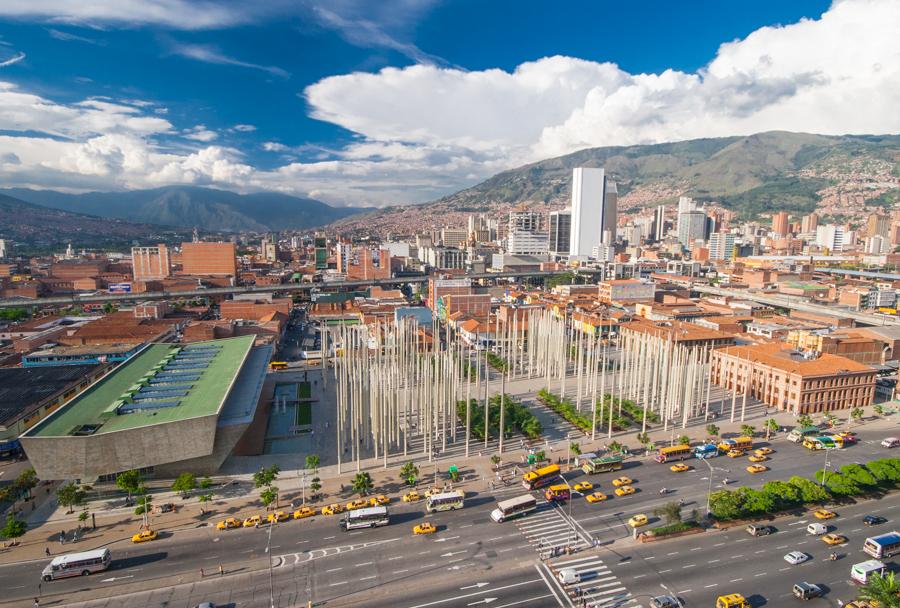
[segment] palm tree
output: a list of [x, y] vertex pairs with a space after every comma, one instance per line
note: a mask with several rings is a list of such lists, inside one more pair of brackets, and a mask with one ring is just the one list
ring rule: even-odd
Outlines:
[[745, 424], [741, 426], [741, 435], [749, 437], [753, 437], [755, 433], [755, 428], [753, 425]]
[[366, 495], [373, 487], [373, 480], [368, 472], [361, 472], [356, 474], [352, 481], [352, 487], [353, 491], [359, 493], [361, 497]]
[[897, 606], [897, 596], [900, 591], [900, 581], [896, 580], [894, 572], [890, 572], [883, 575], [876, 573], [869, 576], [868, 581], [859, 591], [859, 598], [867, 601], [871, 603], [876, 602], [881, 606]]
[[717, 425], [713, 424], [708, 424], [706, 427], [706, 431], [709, 437], [718, 437], [720, 429]]

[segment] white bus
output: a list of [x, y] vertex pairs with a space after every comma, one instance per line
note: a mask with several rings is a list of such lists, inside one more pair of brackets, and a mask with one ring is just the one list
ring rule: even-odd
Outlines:
[[900, 533], [895, 531], [867, 538], [864, 543], [863, 550], [874, 558], [879, 559], [889, 558], [900, 553]]
[[851, 580], [856, 583], [861, 584], [867, 584], [869, 577], [875, 573], [882, 574], [884, 573], [886, 568], [885, 564], [877, 560], [870, 560], [856, 564], [851, 567]]
[[464, 493], [461, 491], [455, 491], [453, 492], [443, 493], [430, 496], [427, 500], [426, 505], [427, 512], [432, 513], [439, 511], [443, 511], [461, 509], [464, 507]]
[[517, 517], [523, 516], [536, 509], [537, 503], [536, 499], [530, 494], [522, 496], [497, 503], [497, 508], [491, 512], [491, 519], [498, 523]]
[[46, 581], [75, 576], [85, 576], [89, 574], [106, 570], [109, 566], [111, 561], [111, 554], [108, 548], [90, 551], [61, 555], [54, 558], [42, 571], [42, 579]]
[[367, 528], [388, 525], [389, 521], [389, 515], [386, 507], [382, 506], [373, 507], [358, 509], [347, 512], [344, 517], [339, 523], [342, 528], [347, 531], [359, 528]]

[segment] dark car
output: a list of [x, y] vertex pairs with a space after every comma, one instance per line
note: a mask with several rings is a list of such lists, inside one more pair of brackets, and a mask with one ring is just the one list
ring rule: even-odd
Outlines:
[[805, 582], [794, 584], [792, 591], [793, 595], [799, 599], [807, 600], [823, 596], [823, 591], [819, 586]]
[[868, 526], [878, 525], [887, 522], [886, 518], [880, 516], [872, 515], [868, 515], [863, 518], [863, 523]]
[[746, 527], [746, 532], [752, 536], [760, 536], [769, 535], [775, 532], [775, 528], [771, 526], [767, 525], [759, 525], [751, 524]]
[[675, 598], [669, 595], [659, 596], [653, 597], [650, 601], [650, 606], [653, 608], [681, 608], [680, 602]]

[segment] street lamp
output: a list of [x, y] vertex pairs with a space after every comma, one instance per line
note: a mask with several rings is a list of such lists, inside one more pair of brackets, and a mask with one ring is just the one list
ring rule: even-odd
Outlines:
[[572, 537], [575, 533], [574, 524], [571, 511], [572, 509], [573, 493], [574, 491], [569, 482], [565, 477], [561, 477], [566, 486], [569, 491], [569, 498], [567, 502], [568, 520], [567, 522], [569, 526], [570, 534], [568, 541], [568, 546], [571, 546], [573, 541]]
[[707, 458], [699, 458], [709, 469], [709, 475], [707, 497], [706, 513], [707, 519], [711, 512], [710, 506], [711, 502], [711, 491], [713, 479], [713, 471], [718, 470], [726, 472], [730, 472], [730, 470], [716, 467], [712, 467]]
[[270, 600], [270, 608], [275, 608], [274, 597], [274, 590], [273, 567], [271, 551], [271, 533], [275, 523], [274, 521], [269, 524], [267, 542], [265, 551], [268, 555], [269, 567]]
[[822, 471], [822, 478], [820, 484], [821, 487], [824, 487], [825, 483], [826, 475], [826, 471], [830, 465], [829, 460], [829, 454], [832, 448], [826, 448], [823, 450], [825, 453], [825, 459]]

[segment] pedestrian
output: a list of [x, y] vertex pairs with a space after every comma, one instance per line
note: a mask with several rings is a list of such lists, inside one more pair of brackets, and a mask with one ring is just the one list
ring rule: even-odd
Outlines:
[[33, 607], [35, 608], [39, 608], [40, 605], [39, 600], [38, 598], [34, 598]]
[[64, 544], [66, 536], [65, 531], [61, 530], [59, 534], [59, 541], [60, 545]]
[[45, 547], [45, 554], [48, 558], [51, 554], [49, 547]]
[[218, 568], [219, 572], [219, 576], [224, 575], [224, 570], [222, 565], [220, 564]]

